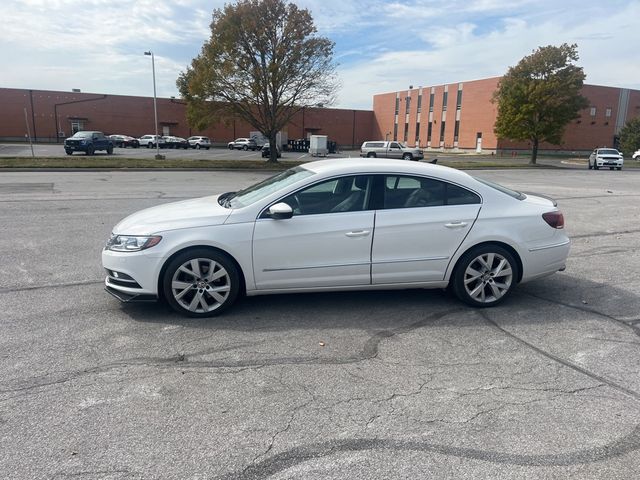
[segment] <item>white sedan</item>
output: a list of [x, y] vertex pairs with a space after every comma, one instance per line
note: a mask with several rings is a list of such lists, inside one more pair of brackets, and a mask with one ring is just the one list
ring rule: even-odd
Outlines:
[[504, 300], [517, 284], [564, 270], [570, 242], [563, 229], [564, 219], [555, 202], [543, 197], [520, 193], [450, 168], [422, 163], [364, 159], [337, 159], [309, 163], [289, 169], [244, 190], [162, 205], [137, 212], [116, 225], [102, 253], [106, 290], [123, 301], [164, 298], [177, 312], [196, 317], [215, 315], [230, 307], [238, 296], [296, 292], [377, 289], [442, 288], [449, 286], [464, 303], [479, 307], [493, 306]]

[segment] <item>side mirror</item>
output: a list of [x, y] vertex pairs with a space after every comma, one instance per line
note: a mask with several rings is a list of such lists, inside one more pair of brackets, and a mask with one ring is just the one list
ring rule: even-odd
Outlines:
[[279, 220], [292, 218], [293, 214], [293, 209], [286, 203], [282, 202], [272, 205], [268, 210], [268, 214], [272, 219]]

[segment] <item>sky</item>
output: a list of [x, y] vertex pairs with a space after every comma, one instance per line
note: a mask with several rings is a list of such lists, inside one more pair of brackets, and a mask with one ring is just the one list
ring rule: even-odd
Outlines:
[[[385, 2], [373, 0], [298, 0], [296, 5], [310, 10], [319, 33], [335, 42], [334, 57], [341, 86], [334, 106], [340, 108], [371, 109], [374, 94], [463, 81], [498, 76], [540, 46], [576, 42], [580, 58], [578, 63], [586, 73], [586, 83], [640, 89], [640, 0], [422, 0]], [[226, 2], [214, 0], [3, 0], [2, 10], [0, 87], [69, 91], [75, 87], [84, 92], [144, 96], [153, 96], [150, 57], [142, 55], [145, 50], [153, 50], [155, 57], [157, 94], [161, 97], [179, 96], [175, 82], [180, 72], [184, 71], [209, 37], [212, 11]]]

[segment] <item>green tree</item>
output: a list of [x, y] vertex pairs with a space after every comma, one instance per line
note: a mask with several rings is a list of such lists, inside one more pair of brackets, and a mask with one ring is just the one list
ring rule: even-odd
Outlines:
[[214, 11], [211, 26], [211, 36], [186, 71], [181, 73], [177, 81], [178, 89], [187, 103], [187, 115], [191, 124], [200, 129], [220, 121], [228, 122], [235, 118], [243, 119], [269, 139], [271, 156], [269, 161], [277, 162], [276, 136], [301, 108], [318, 104], [331, 104], [338, 86], [333, 59], [334, 42], [318, 35], [310, 12], [282, 0], [240, 0]]
[[620, 147], [625, 155], [631, 156], [636, 150], [640, 149], [640, 117], [637, 117], [627, 122], [620, 132]]
[[571, 63], [578, 60], [577, 45], [569, 45], [565, 43], [558, 47], [554, 46], [540, 47], [530, 55], [523, 58], [515, 67], [511, 67], [500, 81], [494, 97], [498, 112], [494, 130], [498, 137], [521, 141], [529, 140], [532, 145], [532, 154], [529, 164], [535, 164], [540, 143], [545, 141], [554, 144], [561, 144], [566, 124], [579, 117], [579, 111], [589, 106], [587, 99], [580, 94], [585, 77], [583, 69]]

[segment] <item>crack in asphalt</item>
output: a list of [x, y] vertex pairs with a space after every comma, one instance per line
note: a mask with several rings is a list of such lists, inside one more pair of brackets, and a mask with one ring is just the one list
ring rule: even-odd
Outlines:
[[19, 287], [0, 287], [0, 294], [12, 293], [16, 292], [36, 290], [42, 289], [63, 288], [69, 287], [91, 285], [104, 283], [104, 279], [99, 280], [88, 280], [76, 282], [71, 282], [51, 284], [42, 284], [29, 286]]
[[537, 353], [554, 361], [564, 366], [574, 370], [588, 377], [601, 383], [604, 383], [628, 396], [632, 397], [635, 401], [640, 401], [640, 393], [619, 384], [611, 380], [596, 374], [576, 364], [564, 359], [544, 350], [516, 335], [500, 326], [497, 322], [490, 318], [486, 311], [482, 311], [478, 313], [483, 319], [495, 328], [510, 338], [531, 349]]
[[343, 365], [363, 362], [377, 357], [380, 343], [385, 339], [412, 331], [452, 314], [463, 311], [463, 308], [454, 308], [426, 316], [422, 319], [407, 325], [388, 330], [381, 330], [372, 335], [364, 344], [361, 350], [354, 354], [341, 357], [294, 356], [257, 360], [253, 359], [231, 360], [220, 359], [214, 360], [193, 360], [193, 358], [219, 352], [216, 348], [201, 351], [188, 354], [180, 353], [167, 357], [137, 357], [77, 371], [65, 372], [62, 378], [51, 380], [49, 375], [31, 378], [29, 381], [14, 387], [0, 389], [0, 394], [18, 393], [67, 382], [83, 376], [101, 373], [120, 368], [140, 367], [176, 368], [177, 365], [181, 370], [200, 369], [204, 368], [215, 369], [261, 368], [269, 366], [296, 365]]

